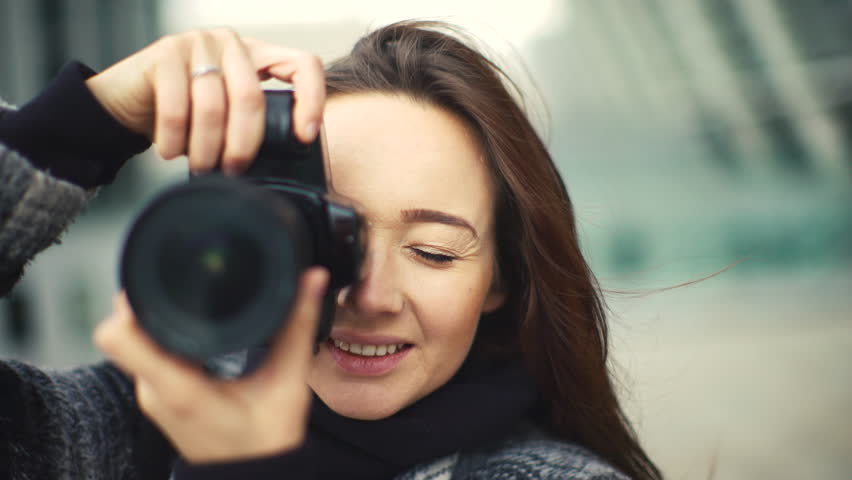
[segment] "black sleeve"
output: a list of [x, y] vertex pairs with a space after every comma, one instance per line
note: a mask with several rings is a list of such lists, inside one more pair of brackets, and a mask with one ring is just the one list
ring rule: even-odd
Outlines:
[[39, 252], [54, 242], [83, 209], [97, 187], [112, 181], [118, 170], [131, 156], [148, 148], [151, 144], [145, 137], [129, 131], [112, 118], [95, 99], [85, 84], [85, 79], [94, 74], [92, 70], [79, 63], [68, 64], [52, 83], [36, 98], [18, 111], [0, 100], [0, 296], [6, 294], [22, 275], [25, 265]]
[[73, 62], [68, 64], [40, 95], [17, 111], [6, 111], [0, 118], [0, 142], [19, 153], [37, 167], [55, 177], [70, 181], [86, 189], [110, 183], [123, 164], [134, 155], [146, 150], [151, 144], [148, 139], [125, 128], [103, 109], [85, 84], [85, 80], [96, 73], [83, 64]]

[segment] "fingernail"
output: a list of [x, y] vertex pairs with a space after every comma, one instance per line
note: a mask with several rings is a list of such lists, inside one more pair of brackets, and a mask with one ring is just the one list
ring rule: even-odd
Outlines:
[[319, 125], [315, 122], [310, 122], [305, 128], [305, 133], [307, 137], [308, 141], [313, 141], [315, 138], [319, 130]]
[[117, 292], [113, 295], [112, 302], [113, 310], [116, 311], [121, 308], [122, 304], [124, 300], [123, 296], [121, 292]]
[[116, 337], [116, 331], [117, 315], [113, 314], [103, 319], [94, 329], [92, 333], [92, 339], [94, 344], [101, 350], [105, 351], [111, 348], [115, 341]]
[[110, 325], [118, 323], [120, 316], [117, 312], [114, 312], [102, 319], [100, 323], [98, 324], [99, 326], [104, 325], [102, 326]]

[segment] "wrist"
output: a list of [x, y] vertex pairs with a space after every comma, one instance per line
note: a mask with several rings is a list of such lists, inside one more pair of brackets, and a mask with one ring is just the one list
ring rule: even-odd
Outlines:
[[146, 124], [137, 116], [132, 115], [128, 113], [131, 109], [120, 100], [122, 99], [115, 97], [115, 92], [121, 92], [125, 90], [119, 83], [117, 85], [111, 70], [108, 69], [85, 80], [85, 84], [91, 94], [103, 110], [111, 116], [113, 120], [134, 133], [144, 135], [149, 139], [153, 136], [150, 128], [146, 128]]
[[57, 178], [69, 181], [87, 189], [110, 183], [126, 160], [148, 148], [151, 142], [145, 137], [129, 130], [117, 121], [105, 110], [87, 87], [85, 81], [94, 75], [94, 71], [82, 64], [74, 62], [65, 66], [53, 81], [36, 97], [19, 110], [7, 113], [0, 118], [0, 141], [26, 158], [31, 164]]
[[304, 447], [304, 437], [289, 435], [285, 438], [262, 438], [265, 436], [260, 434], [240, 441], [230, 441], [216, 445], [195, 441], [188, 442], [188, 448], [177, 447], [183, 457], [189, 464], [198, 465], [217, 463], [248, 462], [269, 457], [283, 455], [300, 450]]

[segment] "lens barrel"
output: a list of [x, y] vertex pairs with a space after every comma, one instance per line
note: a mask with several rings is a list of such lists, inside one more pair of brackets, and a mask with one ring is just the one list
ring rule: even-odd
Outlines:
[[151, 202], [138, 217], [129, 231], [120, 263], [120, 280], [142, 328], [157, 342], [168, 350], [188, 358], [202, 361], [211, 357], [257, 346], [269, 340], [287, 317], [296, 294], [298, 275], [313, 262], [313, 240], [303, 214], [286, 196], [252, 186], [246, 181], [214, 175], [207, 175], [169, 189]]

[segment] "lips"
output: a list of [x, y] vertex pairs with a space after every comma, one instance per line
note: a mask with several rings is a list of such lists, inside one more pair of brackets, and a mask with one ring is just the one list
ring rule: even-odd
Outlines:
[[[411, 349], [412, 345], [401, 341], [397, 338], [390, 337], [365, 336], [350, 334], [334, 335], [325, 343], [326, 347], [339, 368], [350, 374], [360, 376], [376, 376], [388, 373], [398, 366], [401, 361], [407, 356]], [[343, 340], [341, 336], [350, 340], [357, 339], [364, 343]]]

